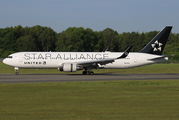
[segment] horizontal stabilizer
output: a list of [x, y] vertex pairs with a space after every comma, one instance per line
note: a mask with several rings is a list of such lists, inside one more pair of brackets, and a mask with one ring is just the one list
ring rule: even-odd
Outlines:
[[167, 58], [175, 55], [169, 55], [167, 56], [163, 56], [151, 59], [148, 59], [148, 61], [152, 61], [156, 60], [163, 59], [167, 57]]

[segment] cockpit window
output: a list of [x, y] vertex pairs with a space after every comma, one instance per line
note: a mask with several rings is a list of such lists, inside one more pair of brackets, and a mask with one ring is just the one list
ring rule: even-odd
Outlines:
[[14, 58], [12, 56], [8, 56], [7, 58]]

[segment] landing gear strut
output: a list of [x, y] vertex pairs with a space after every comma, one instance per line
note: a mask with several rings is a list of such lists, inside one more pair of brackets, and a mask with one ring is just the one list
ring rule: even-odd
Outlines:
[[15, 69], [15, 74], [18, 75], [19, 75], [18, 68], [17, 67], [13, 68]]
[[89, 70], [85, 69], [85, 71], [83, 71], [83, 75], [94, 75], [94, 72]]

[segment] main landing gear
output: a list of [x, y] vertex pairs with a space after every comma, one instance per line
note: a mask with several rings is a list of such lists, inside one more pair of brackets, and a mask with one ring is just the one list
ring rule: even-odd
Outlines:
[[15, 69], [15, 74], [18, 75], [19, 75], [18, 68], [17, 67], [13, 68]]
[[84, 69], [86, 70], [81, 73], [84, 75], [94, 75], [94, 72], [89, 70]]

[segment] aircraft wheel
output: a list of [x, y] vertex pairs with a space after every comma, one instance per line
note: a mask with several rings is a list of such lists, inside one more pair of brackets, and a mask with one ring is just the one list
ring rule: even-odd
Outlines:
[[94, 75], [94, 72], [92, 71], [90, 71], [90, 75]]
[[87, 75], [87, 72], [85, 71], [83, 71], [83, 75]]
[[92, 71], [88, 71], [87, 74], [90, 75], [94, 75], [94, 72]]
[[94, 72], [92, 71], [83, 71], [83, 75], [94, 75]]
[[17, 75], [19, 75], [19, 72], [14, 73]]

